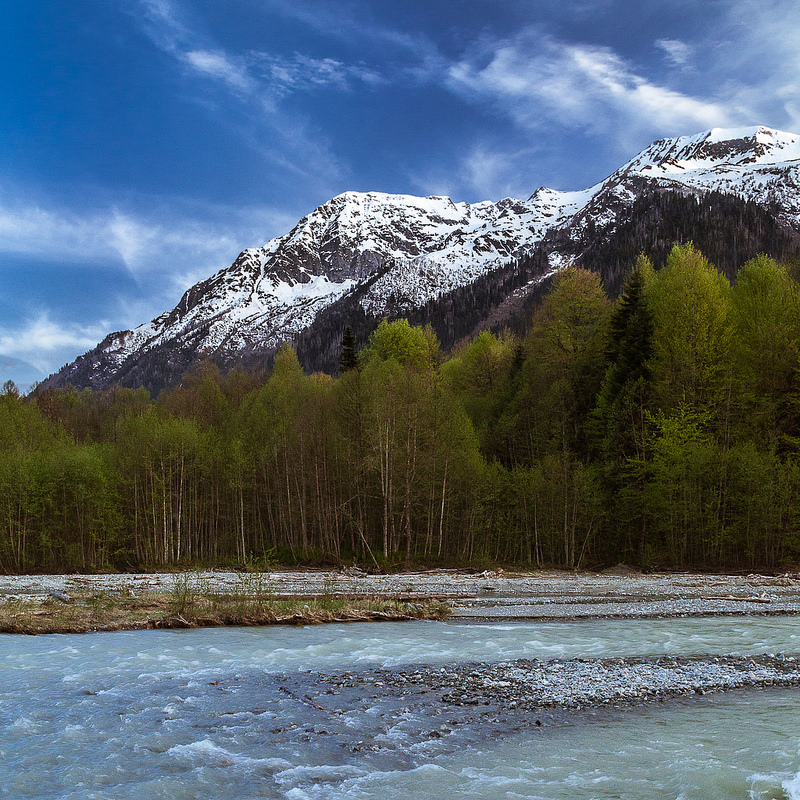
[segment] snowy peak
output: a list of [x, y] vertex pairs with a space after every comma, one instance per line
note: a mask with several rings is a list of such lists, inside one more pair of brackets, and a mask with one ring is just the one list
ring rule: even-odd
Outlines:
[[217, 274], [212, 281], [235, 290], [242, 282], [251, 283], [256, 270], [249, 265], [257, 259], [260, 265], [260, 277], [256, 291], [265, 292], [276, 282], [292, 284], [308, 282], [312, 276], [325, 275], [334, 285], [350, 281], [373, 282], [360, 303], [369, 314], [386, 313], [388, 301], [394, 311], [414, 308], [443, 292], [455, 288], [532, 247], [555, 224], [563, 224], [587, 199], [580, 193], [562, 193], [542, 189], [526, 201], [506, 198], [498, 202], [456, 203], [448, 197], [347, 192], [331, 199], [299, 221], [287, 235], [271, 240], [258, 251], [245, 251], [232, 267]]
[[736, 129], [713, 129], [696, 135], [656, 141], [629, 163], [623, 170], [635, 170], [660, 169], [665, 171], [695, 169], [699, 167], [712, 168], [716, 166], [777, 165], [797, 161], [800, 157], [800, 136], [761, 126], [757, 127]]
[[800, 227], [800, 136], [761, 126], [741, 129], [713, 129], [696, 135], [656, 141], [605, 181], [602, 185], [607, 192], [636, 192], [636, 182], [646, 181], [664, 188], [695, 193], [714, 191], [733, 195], [767, 206], [777, 207], [780, 221], [794, 228]]
[[435, 243], [450, 235], [454, 230], [476, 228], [491, 220], [495, 204], [487, 202], [477, 204], [455, 203], [448, 197], [419, 197], [378, 193], [347, 192], [332, 199], [307, 216], [286, 236], [271, 241], [263, 248], [269, 252], [277, 252], [283, 248], [310, 247], [324, 254], [332, 243], [351, 252], [373, 252], [385, 257], [400, 258], [417, 256], [424, 250], [435, 248]]

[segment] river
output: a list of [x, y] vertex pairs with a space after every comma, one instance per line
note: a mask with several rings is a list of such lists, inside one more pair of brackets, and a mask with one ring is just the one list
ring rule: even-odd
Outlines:
[[339, 695], [323, 708], [303, 689], [324, 674], [408, 665], [529, 658], [556, 659], [670, 655], [800, 653], [800, 621], [795, 617], [720, 617], [696, 619], [491, 623], [404, 623], [133, 632], [0, 638], [3, 701], [0, 705], [0, 797], [49, 799], [206, 798], [216, 800], [259, 798], [379, 798], [383, 800], [426, 798], [681, 798], [800, 798], [800, 691], [787, 689], [750, 690], [615, 709], [598, 709], [540, 717], [511, 715], [501, 722], [439, 705], [410, 709], [402, 696]]

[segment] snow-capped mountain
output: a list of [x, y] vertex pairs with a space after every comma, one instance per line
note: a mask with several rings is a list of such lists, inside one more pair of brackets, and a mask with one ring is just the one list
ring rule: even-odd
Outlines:
[[705, 190], [736, 194], [764, 205], [775, 204], [780, 218], [790, 226], [797, 226], [800, 216], [800, 136], [763, 127], [744, 129], [715, 129], [695, 136], [661, 140], [654, 143], [616, 174], [637, 174], [651, 180], [656, 180], [666, 188], [682, 187], [694, 192]]
[[[110, 334], [100, 345], [47, 380], [44, 385], [106, 386], [112, 383], [165, 385], [143, 375], [141, 364], [146, 360], [149, 374], [160, 368], [167, 383], [206, 356], [223, 363], [234, 363], [241, 352], [267, 352], [308, 327], [320, 311], [356, 291], [361, 311], [375, 317], [409, 311], [443, 294], [463, 286], [534, 249], [549, 232], [564, 230], [575, 240], [591, 231], [611, 231], [619, 214], [646, 189], [656, 187], [696, 194], [712, 191], [733, 194], [772, 209], [784, 225], [800, 230], [800, 136], [761, 127], [737, 130], [713, 130], [693, 136], [658, 140], [598, 185], [573, 193], [540, 188], [526, 200], [507, 198], [497, 202], [455, 203], [448, 198], [350, 192], [337, 196], [300, 220], [291, 231], [259, 248], [245, 249], [233, 264], [189, 289], [174, 309], [130, 331]], [[549, 253], [553, 269], [564, 263], [558, 252]]]

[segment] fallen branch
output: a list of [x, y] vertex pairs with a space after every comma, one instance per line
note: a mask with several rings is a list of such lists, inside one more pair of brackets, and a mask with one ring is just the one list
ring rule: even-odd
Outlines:
[[726, 596], [707, 596], [700, 598], [703, 600], [712, 600], [735, 601], [744, 602], [767, 603], [771, 603], [771, 599], [759, 597], [740, 597], [730, 595]]

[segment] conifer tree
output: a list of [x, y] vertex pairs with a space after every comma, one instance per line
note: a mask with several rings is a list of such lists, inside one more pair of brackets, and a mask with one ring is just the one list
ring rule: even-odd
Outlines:
[[617, 534], [613, 537], [615, 550], [624, 560], [640, 561], [646, 542], [646, 514], [643, 505], [643, 483], [646, 476], [646, 446], [648, 439], [648, 409], [651, 394], [649, 362], [652, 350], [653, 319], [645, 297], [645, 289], [654, 272], [649, 259], [640, 255], [611, 316], [606, 352], [608, 365], [593, 414], [593, 432], [602, 467], [601, 478], [606, 507], [614, 510], [610, 527]]
[[343, 332], [339, 365], [339, 375], [358, 367], [358, 360], [357, 341], [353, 330], [351, 326], [347, 325]]
[[646, 284], [653, 275], [652, 264], [641, 254], [610, 319], [608, 344], [606, 350], [608, 366], [598, 398], [594, 418], [604, 458], [614, 460], [623, 458], [642, 457], [644, 412], [649, 398], [650, 360], [652, 351], [653, 319], [644, 294]]

